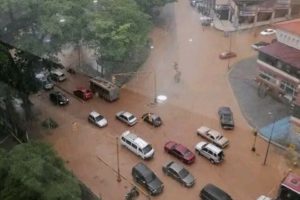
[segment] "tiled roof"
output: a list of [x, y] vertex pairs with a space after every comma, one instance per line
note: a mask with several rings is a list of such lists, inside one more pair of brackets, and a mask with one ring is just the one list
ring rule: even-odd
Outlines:
[[278, 59], [299, 69], [300, 69], [300, 50], [290, 47], [282, 43], [278, 42], [274, 42], [267, 46], [260, 48], [259, 51], [269, 55]]
[[277, 29], [278, 29], [289, 32], [290, 33], [300, 36], [300, 19], [296, 19], [294, 20], [293, 20], [277, 23], [274, 25], [273, 26]]

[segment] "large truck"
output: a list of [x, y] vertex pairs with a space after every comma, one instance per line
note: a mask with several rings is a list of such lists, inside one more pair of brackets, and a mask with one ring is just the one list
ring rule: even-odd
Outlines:
[[116, 85], [102, 78], [99, 77], [95, 77], [90, 79], [90, 88], [92, 91], [92, 92], [96, 94], [96, 96], [102, 97], [104, 99], [111, 102], [117, 100], [119, 97], [119, 93], [120, 88]]

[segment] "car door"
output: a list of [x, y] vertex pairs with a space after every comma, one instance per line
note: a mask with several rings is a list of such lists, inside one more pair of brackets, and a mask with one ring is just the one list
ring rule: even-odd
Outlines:
[[126, 121], [127, 118], [123, 115], [120, 115], [120, 120], [126, 123], [127, 123], [127, 119]]
[[211, 157], [209, 156], [209, 152], [207, 148], [204, 147], [202, 150], [202, 155], [207, 158]]
[[179, 181], [180, 181], [179, 178], [180, 180], [179, 176], [176, 171], [175, 172], [172, 168], [168, 168], [170, 169], [168, 170], [170, 175], [171, 176], [175, 179]]
[[173, 149], [175, 150], [171, 151], [175, 157], [176, 157], [180, 159], [182, 159], [183, 156], [182, 156], [181, 152], [177, 151], [179, 150]]

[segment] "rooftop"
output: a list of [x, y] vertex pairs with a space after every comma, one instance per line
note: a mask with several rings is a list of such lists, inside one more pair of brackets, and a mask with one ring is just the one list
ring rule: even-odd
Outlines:
[[278, 23], [277, 23], [274, 25], [273, 26], [277, 29], [279, 29], [290, 33], [293, 34], [300, 36], [300, 19], [296, 19], [294, 20], [286, 21]]
[[269, 55], [295, 67], [299, 69], [300, 69], [300, 50], [290, 47], [282, 43], [278, 42], [274, 42], [267, 46], [263, 47], [257, 50], [259, 51]]

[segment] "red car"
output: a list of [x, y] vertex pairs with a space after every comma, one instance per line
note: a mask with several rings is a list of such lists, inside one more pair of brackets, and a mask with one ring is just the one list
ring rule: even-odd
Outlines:
[[236, 53], [229, 51], [224, 51], [226, 52], [222, 52], [219, 56], [220, 59], [227, 59], [232, 58], [237, 56]]
[[93, 97], [93, 93], [88, 89], [84, 88], [78, 88], [77, 90], [73, 91], [73, 94], [78, 97], [84, 100], [87, 100], [92, 98]]
[[170, 141], [165, 144], [164, 149], [166, 152], [173, 155], [179, 159], [183, 162], [187, 164], [191, 164], [195, 161], [195, 157], [194, 153], [192, 153], [189, 149], [184, 146], [173, 141]]

